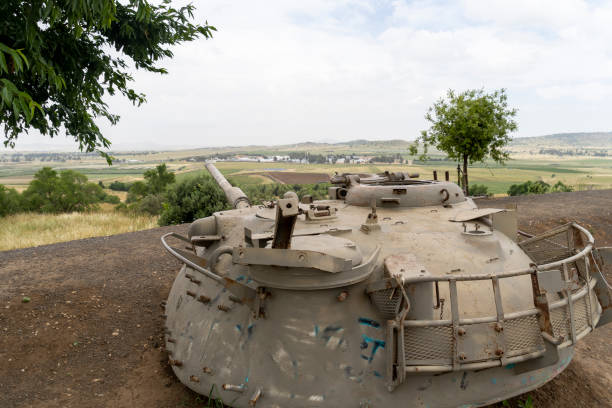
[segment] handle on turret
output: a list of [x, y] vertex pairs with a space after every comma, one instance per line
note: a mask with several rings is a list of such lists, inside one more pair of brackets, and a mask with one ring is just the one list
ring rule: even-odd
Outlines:
[[206, 163], [206, 168], [224, 192], [227, 199], [236, 209], [243, 208], [247, 208], [251, 206], [250, 202], [247, 196], [240, 188], [232, 186], [227, 180], [212, 163]]

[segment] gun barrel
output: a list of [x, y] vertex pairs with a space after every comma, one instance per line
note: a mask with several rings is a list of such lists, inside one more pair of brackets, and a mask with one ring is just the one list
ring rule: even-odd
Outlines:
[[224, 192], [227, 199], [236, 209], [242, 208], [246, 208], [250, 207], [250, 202], [247, 196], [240, 188], [232, 186], [227, 180], [212, 163], [206, 163], [206, 168]]

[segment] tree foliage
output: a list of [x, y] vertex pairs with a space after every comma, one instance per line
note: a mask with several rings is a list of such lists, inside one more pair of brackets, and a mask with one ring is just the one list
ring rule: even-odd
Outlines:
[[111, 157], [99, 150], [110, 146], [110, 141], [103, 136], [95, 118], [104, 118], [115, 125], [120, 118], [109, 110], [104, 96], [119, 93], [138, 106], [145, 101], [145, 95], [133, 89], [131, 72], [134, 68], [159, 73], [166, 73], [165, 69], [157, 64], [165, 57], [173, 57], [170, 46], [202, 37], [210, 38], [215, 28], [206, 24], [192, 24], [194, 7], [190, 4], [179, 8], [172, 7], [169, 0], [154, 4], [146, 0], [1, 0], [0, 5], [0, 121], [4, 125], [5, 145], [13, 147], [18, 136], [33, 129], [52, 137], [57, 135], [62, 129], [79, 144], [80, 149], [88, 152], [98, 151], [110, 161]]
[[85, 211], [94, 208], [97, 203], [105, 200], [106, 194], [98, 184], [88, 182], [87, 177], [80, 173], [70, 170], [66, 170], [59, 173], [49, 167], [44, 167], [35, 174], [34, 178], [30, 183], [27, 189], [23, 192], [24, 210], [49, 213], [55, 213], [79, 211]]
[[508, 107], [507, 96], [504, 89], [497, 90], [491, 93], [486, 93], [480, 89], [466, 91], [459, 93], [449, 89], [445, 98], [441, 98], [428, 109], [425, 118], [431, 124], [429, 130], [423, 131], [411, 149], [411, 154], [417, 154], [417, 147], [420, 142], [424, 147], [422, 158], [426, 159], [429, 146], [433, 146], [437, 149], [446, 153], [448, 157], [463, 163], [464, 183], [464, 190], [468, 190], [467, 168], [469, 163], [480, 162], [490, 158], [499, 163], [503, 163], [510, 157], [504, 148], [511, 140], [510, 133], [517, 130], [518, 126], [514, 119], [518, 110]]
[[180, 224], [181, 223], [191, 222], [199, 218], [208, 216], [215, 212], [228, 209], [229, 205], [222, 190], [217, 185], [211, 177], [206, 175], [200, 176], [188, 179], [174, 185], [168, 189], [159, 220], [160, 225]]
[[154, 169], [150, 169], [144, 172], [144, 177], [148, 186], [149, 193], [154, 194], [159, 194], [163, 192], [169, 184], [174, 183], [175, 179], [175, 175], [173, 172], [169, 172], [165, 163], [160, 165], [159, 165]]

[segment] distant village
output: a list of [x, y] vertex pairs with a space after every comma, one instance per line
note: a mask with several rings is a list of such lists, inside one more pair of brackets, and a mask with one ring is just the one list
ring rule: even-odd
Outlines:
[[[358, 164], [381, 163], [395, 163], [412, 165], [412, 160], [403, 158], [399, 153], [392, 155], [365, 156], [361, 155], [343, 155], [331, 154], [327, 155], [319, 154], [310, 154], [307, 152], [297, 152], [286, 155], [218, 155], [204, 158], [208, 161], [254, 162], [262, 163], [271, 162], [279, 162], [305, 164]], [[202, 161], [203, 157], [194, 157], [187, 159], [190, 161]]]

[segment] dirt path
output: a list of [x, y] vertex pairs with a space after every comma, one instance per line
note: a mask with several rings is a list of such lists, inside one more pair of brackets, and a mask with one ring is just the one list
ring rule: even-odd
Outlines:
[[[205, 402], [177, 381], [168, 367], [162, 345], [162, 324], [160, 302], [166, 298], [179, 264], [162, 249], [159, 238], [166, 231], [186, 232], [186, 226], [175, 226], [107, 237], [95, 238], [0, 253], [0, 407], [205, 407]], [[609, 343], [612, 326], [608, 326], [587, 337], [578, 347], [576, 357], [567, 370], [550, 383], [531, 394], [536, 406], [556, 408], [612, 406], [612, 347]], [[480, 201], [480, 206], [502, 206], [508, 203], [518, 203], [521, 228], [534, 233], [575, 219], [593, 231], [599, 246], [612, 245], [612, 190]], [[524, 396], [510, 402], [515, 407]], [[31, 300], [23, 304], [24, 296]]]

